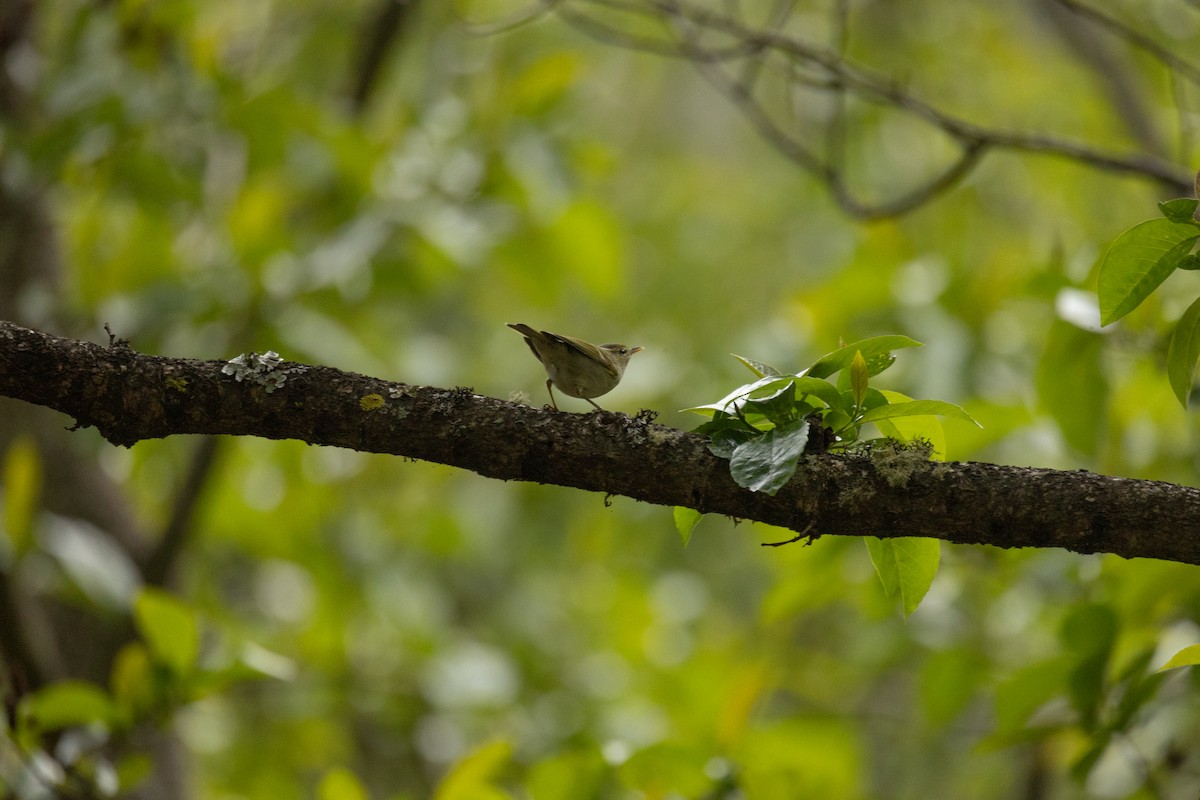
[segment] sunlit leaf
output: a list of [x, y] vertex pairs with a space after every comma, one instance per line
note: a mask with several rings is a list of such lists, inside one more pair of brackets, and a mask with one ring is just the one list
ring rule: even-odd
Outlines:
[[940, 563], [940, 541], [936, 539], [911, 537], [889, 538], [864, 537], [874, 566], [886, 593], [889, 597], [900, 596], [905, 617], [914, 612], [932, 584]]
[[[931, 457], [936, 460], [944, 460], [946, 456], [947, 442], [943, 425], [938, 415], [895, 416], [887, 419], [877, 419], [872, 422], [883, 436], [903, 442], [908, 443], [920, 440], [929, 444], [932, 449]], [[901, 393], [883, 389], [881, 393], [889, 403], [897, 405], [912, 401], [909, 397]]]
[[1200, 644], [1194, 644], [1186, 647], [1174, 654], [1166, 663], [1159, 667], [1159, 671], [1163, 671], [1183, 667], [1200, 665]]
[[507, 740], [495, 740], [481, 746], [456, 763], [445, 776], [434, 793], [434, 800], [499, 800], [510, 796], [496, 786], [494, 781], [512, 758], [513, 746]]
[[677, 530], [680, 535], [685, 548], [688, 546], [693, 530], [700, 520], [702, 516], [701, 512], [681, 506], [674, 507], [674, 519]]
[[368, 800], [369, 795], [361, 782], [354, 773], [343, 767], [327, 770], [318, 784], [316, 794], [317, 800]]
[[864, 423], [882, 419], [928, 415], [933, 415], [958, 419], [979, 425], [967, 412], [957, 405], [948, 402], [935, 400], [913, 400], [908, 402], [890, 403], [870, 409], [861, 416], [860, 421]]

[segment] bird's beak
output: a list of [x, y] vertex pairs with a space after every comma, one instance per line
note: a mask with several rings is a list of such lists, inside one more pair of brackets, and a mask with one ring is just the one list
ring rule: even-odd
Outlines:
[[641, 346], [635, 346], [630, 349], [629, 354], [630, 356], [639, 352], [640, 352], [646, 349]]

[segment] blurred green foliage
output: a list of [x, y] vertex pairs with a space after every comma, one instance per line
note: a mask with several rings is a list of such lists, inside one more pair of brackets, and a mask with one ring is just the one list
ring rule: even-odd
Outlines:
[[[497, 397], [536, 393], [544, 377], [503, 323], [518, 318], [595, 341], [624, 340], [648, 347], [610, 398], [615, 409], [656, 408], [666, 424], [693, 427], [683, 409], [725, 393], [741, 368], [725, 354], [745, 351], [772, 363], [807, 363], [845, 342], [896, 331], [927, 343], [888, 372], [896, 391], [957, 402], [985, 427], [947, 419], [947, 458], [1074, 468], [1194, 484], [1198, 433], [1164, 379], [1165, 336], [1195, 293], [1191, 272], [1173, 275], [1114, 329], [1095, 330], [1094, 265], [1103, 246], [1161, 199], [1138, 177], [1009, 152], [990, 155], [962, 185], [902, 219], [856, 225], [684, 65], [589, 41], [552, 18], [494, 35], [472, 34], [460, 17], [490, 14], [481, 4], [422, 3], [362, 110], [347, 101], [372, 4], [45, 0], [35, 4], [32, 40], [6, 66], [22, 87], [26, 112], [0, 129], [0, 177], [7, 188], [45, 195], [63, 268], [58, 296], [21, 296], [26, 317], [98, 338], [103, 323], [147, 353], [226, 359], [251, 349], [419, 384], [464, 385]], [[139, 784], [162, 765], [133, 733], [148, 724], [177, 738], [189, 764], [184, 779], [198, 797], [443, 798], [859, 798], [1177, 797], [1200, 786], [1200, 687], [1194, 670], [1154, 671], [1200, 635], [1200, 583], [1192, 566], [1095, 556], [945, 545], [930, 593], [907, 620], [881, 588], [864, 543], [835, 537], [777, 549], [757, 546], [792, 534], [705, 518], [681, 549], [668, 511], [556, 488], [495, 482], [436, 466], [288, 442], [248, 439], [223, 443], [171, 593], [143, 587], [126, 553], [84, 522], [34, 511], [38, 496], [55, 490], [27, 441], [4, 456], [4, 570], [83, 620], [127, 619], [135, 637], [110, 660], [104, 680], [56, 680], [20, 699], [0, 759], [0, 787], [30, 797], [52, 785], [101, 795]], [[1047, 130], [1118, 149], [1130, 146], [1100, 83], [1033, 11], [1011, 4], [852, 4], [855, 55], [984, 123]], [[70, 434], [150, 529], [169, 519], [195, 443], [180, 437], [117, 451], [86, 430]], [[848, 162], [880, 184], [918, 170], [942, 145], [867, 112], [846, 138]], [[1150, 32], [1194, 53], [1200, 33], [1185, 4], [1157, 3]], [[1164, 127], [1175, 119], [1175, 103], [1153, 65], [1125, 63]], [[67, 664], [88, 660], [83, 638], [64, 650]]]

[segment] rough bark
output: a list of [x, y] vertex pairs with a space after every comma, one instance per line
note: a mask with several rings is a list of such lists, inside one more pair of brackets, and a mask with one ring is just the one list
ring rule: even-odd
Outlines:
[[1082, 553], [1101, 552], [1200, 564], [1200, 490], [1167, 483], [1072, 472], [977, 463], [933, 463], [880, 455], [807, 455], [795, 477], [774, 496], [751, 492], [732, 482], [726, 462], [708, 453], [704, 437], [652, 423], [647, 412], [634, 417], [612, 412], [560, 413], [480, 396], [467, 389], [443, 389], [399, 384], [331, 368], [283, 362], [242, 370], [240, 382], [225, 362], [166, 358], [141, 354], [121, 343], [107, 346], [55, 336], [0, 322], [0, 394], [52, 408], [75, 418], [77, 426], [94, 426], [112, 444], [130, 446], [141, 440], [183, 434], [258, 436], [405, 456], [469, 469], [487, 477], [554, 484], [767, 523], [811, 535], [929, 536], [953, 542], [1011, 547], [1061, 547]]

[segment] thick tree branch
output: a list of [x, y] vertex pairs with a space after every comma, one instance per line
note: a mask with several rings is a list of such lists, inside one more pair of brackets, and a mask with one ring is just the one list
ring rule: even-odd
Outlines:
[[165, 358], [57, 337], [0, 321], [0, 394], [60, 410], [119, 446], [175, 434], [248, 435], [399, 455], [461, 467], [488, 477], [555, 484], [768, 523], [812, 535], [930, 536], [953, 542], [1008, 547], [1062, 547], [1084, 553], [1099, 552], [1200, 564], [1200, 490], [1166, 483], [979, 463], [885, 463], [868, 456], [808, 456], [794, 477], [774, 498], [738, 487], [729, 476], [728, 463], [709, 454], [703, 437], [617, 413], [570, 414], [542, 410], [477, 395], [466, 389], [448, 390], [399, 384], [325, 367], [267, 361], [260, 371], [244, 368], [239, 382], [224, 362]]

